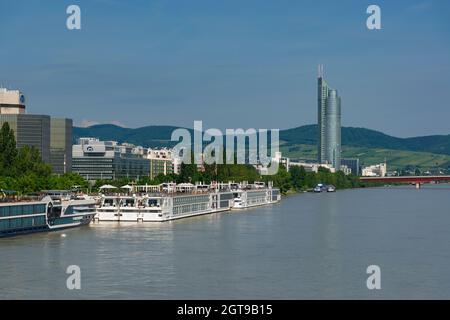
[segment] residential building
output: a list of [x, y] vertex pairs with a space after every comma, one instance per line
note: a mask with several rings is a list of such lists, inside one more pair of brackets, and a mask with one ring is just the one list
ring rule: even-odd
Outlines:
[[153, 179], [160, 174], [166, 175], [174, 173], [174, 164], [172, 156], [172, 150], [168, 149], [148, 149], [147, 153], [147, 157], [150, 161], [150, 179]]
[[340, 170], [341, 171], [346, 175], [350, 175], [352, 172], [352, 171], [349, 167], [345, 165], [341, 165]]
[[371, 177], [385, 177], [387, 172], [387, 164], [385, 163], [380, 163], [380, 164], [368, 166], [369, 167], [364, 167], [362, 170], [362, 176]]

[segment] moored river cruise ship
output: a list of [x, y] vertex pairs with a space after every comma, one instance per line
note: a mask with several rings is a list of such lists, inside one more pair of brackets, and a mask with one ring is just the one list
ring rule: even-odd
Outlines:
[[0, 202], [0, 237], [12, 236], [31, 233], [57, 230], [76, 227], [89, 224], [95, 215], [95, 201], [91, 199], [82, 199], [58, 198], [46, 196], [39, 201], [34, 201]]
[[237, 184], [233, 183], [204, 185], [178, 184], [169, 183], [156, 186], [134, 186], [133, 195], [102, 195], [95, 219], [101, 221], [144, 222], [159, 222], [236, 209], [241, 209], [279, 202], [281, 198], [279, 189], [272, 187], [271, 182], [267, 188], [263, 183], [247, 184]]

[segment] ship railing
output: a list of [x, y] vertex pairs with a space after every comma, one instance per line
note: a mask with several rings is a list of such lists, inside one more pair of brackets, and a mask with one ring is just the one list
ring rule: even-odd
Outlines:
[[8, 203], [27, 202], [38, 202], [42, 200], [42, 198], [38, 196], [0, 196], [0, 203]]

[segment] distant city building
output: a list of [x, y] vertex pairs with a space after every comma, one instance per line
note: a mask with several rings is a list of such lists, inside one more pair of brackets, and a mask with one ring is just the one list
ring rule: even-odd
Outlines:
[[387, 173], [387, 165], [386, 163], [382, 163], [380, 164], [374, 165], [362, 168], [362, 176], [371, 177], [385, 177]]
[[288, 172], [289, 170], [290, 162], [290, 158], [284, 157], [283, 157], [281, 152], [277, 152], [276, 151], [275, 156], [272, 161], [278, 162], [281, 165], [285, 167]]
[[149, 177], [150, 173], [150, 161], [147, 157], [147, 152], [145, 148], [126, 143], [120, 144], [114, 141], [101, 141], [96, 138], [80, 138], [73, 147], [72, 156], [72, 171], [77, 173], [86, 179], [91, 181], [100, 180], [113, 180], [121, 178], [128, 178], [137, 179], [141, 177]]
[[25, 114], [25, 97], [23, 93], [18, 90], [9, 90], [5, 88], [0, 88], [0, 114]]
[[337, 90], [330, 88], [324, 79], [323, 74], [323, 66], [319, 66], [318, 85], [318, 162], [331, 164], [335, 168], [340, 169], [341, 163], [341, 99], [338, 94]]
[[172, 152], [173, 164], [173, 173], [176, 174], [180, 174], [181, 170], [181, 168], [182, 158], [175, 156]]
[[71, 119], [54, 119], [47, 115], [42, 115], [26, 114], [25, 97], [22, 92], [15, 90], [9, 90], [4, 88], [0, 88], [0, 126], [7, 122], [14, 133], [16, 139], [17, 147], [21, 148], [25, 146], [35, 147], [40, 153], [42, 161], [52, 165], [53, 173], [57, 174], [70, 172], [71, 166], [72, 121]]
[[72, 119], [58, 118], [51, 118], [50, 123], [50, 162], [52, 166], [54, 173], [58, 174], [62, 174], [67, 173], [72, 171], [72, 133], [73, 123]]
[[358, 176], [360, 175], [360, 163], [359, 158], [342, 158], [341, 161], [341, 166], [344, 165], [351, 170], [351, 174]]
[[341, 171], [346, 175], [348, 175], [352, 173], [352, 171], [349, 167], [345, 165], [341, 165], [340, 170]]
[[21, 148], [25, 146], [34, 147], [40, 152], [41, 159], [46, 163], [50, 163], [50, 117], [43, 115], [13, 114], [0, 114], [0, 126], [2, 126], [6, 121], [14, 132], [17, 147]]
[[150, 179], [153, 179], [160, 174], [166, 175], [174, 173], [174, 163], [172, 157], [172, 151], [169, 149], [148, 149], [147, 153], [147, 157], [150, 161]]
[[[278, 151], [278, 152], [275, 153], [274, 157], [272, 157], [271, 162], [274, 163], [276, 162], [280, 165], [284, 166], [286, 169], [286, 171], [289, 171], [290, 161], [290, 159], [286, 157], [282, 157], [282, 153]], [[259, 174], [265, 175], [269, 173], [267, 166], [262, 165], [258, 159], [258, 164], [254, 165], [254, 166]]]
[[294, 166], [300, 167], [301, 166], [308, 172], [313, 172], [317, 173], [319, 169], [320, 168], [324, 168], [329, 170], [333, 173], [336, 172], [335, 168], [330, 164], [317, 163], [307, 162], [298, 162], [290, 161], [290, 166], [291, 168]]
[[[390, 171], [386, 173], [386, 176], [399, 176], [399, 172], [395, 170], [394, 171]], [[431, 175], [431, 172], [429, 171], [427, 171], [423, 174], [426, 175]]]

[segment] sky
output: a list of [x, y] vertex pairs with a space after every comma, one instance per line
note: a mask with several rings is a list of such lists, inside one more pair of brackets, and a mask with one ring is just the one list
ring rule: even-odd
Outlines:
[[[99, 123], [112, 123], [127, 127], [139, 127], [149, 125], [169, 125], [193, 127], [193, 120], [203, 120], [203, 128], [253, 128], [284, 129], [317, 122], [317, 64], [324, 64], [326, 81], [338, 91], [342, 100], [342, 125], [369, 128], [400, 137], [450, 133], [450, 98], [450, 0], [371, 1], [357, 0], [328, 1], [240, 0], [145, 1], [93, 0], [76, 1], [0, 0], [0, 85], [23, 91], [26, 96], [28, 113], [74, 118], [75, 125], [84, 126]], [[68, 30], [66, 26], [66, 7], [76, 3], [81, 9], [81, 30]], [[381, 30], [369, 30], [366, 26], [367, 8], [371, 3], [381, 7]]]

